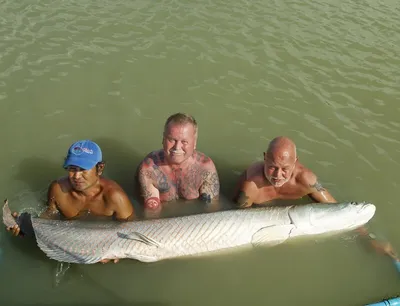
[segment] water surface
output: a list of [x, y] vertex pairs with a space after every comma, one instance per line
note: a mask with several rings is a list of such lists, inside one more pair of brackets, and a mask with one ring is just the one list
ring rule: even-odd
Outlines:
[[[48, 183], [64, 173], [61, 164], [69, 145], [78, 139], [90, 138], [101, 144], [107, 164], [106, 175], [117, 181], [132, 195], [134, 170], [145, 154], [161, 146], [163, 123], [169, 115], [179, 111], [192, 113], [199, 123], [198, 149], [212, 157], [218, 168], [224, 195], [229, 196], [240, 172], [253, 161], [260, 160], [269, 140], [279, 135], [287, 135], [297, 143], [300, 161], [313, 170], [338, 201], [370, 201], [378, 207], [371, 227], [392, 242], [395, 248], [400, 251], [398, 220], [400, 212], [396, 191], [400, 184], [397, 171], [400, 161], [399, 119], [400, 23], [398, 1], [327, 1], [189, 1], [185, 0], [153, 1], [124, 0], [16, 1], [0, 1], [0, 138], [2, 142], [0, 184], [0, 196], [9, 198], [13, 209], [35, 211], [42, 208]], [[12, 239], [1, 231], [0, 283], [3, 289], [0, 300], [15, 305], [126, 305], [149, 306], [192, 305], [361, 305], [399, 294], [399, 277], [390, 261], [372, 251], [351, 233], [328, 239], [312, 239], [306, 242], [285, 244], [271, 249], [236, 252], [231, 255], [194, 259], [182, 259], [149, 264], [125, 260], [117, 264], [70, 267], [58, 288], [53, 285], [56, 263], [48, 259], [30, 242], [23, 239]]]

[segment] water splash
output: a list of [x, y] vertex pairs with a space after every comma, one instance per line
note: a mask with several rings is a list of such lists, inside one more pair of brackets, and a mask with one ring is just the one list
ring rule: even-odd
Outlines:
[[59, 286], [62, 280], [64, 280], [64, 277], [71, 266], [71, 264], [69, 263], [58, 262], [56, 268], [56, 270], [54, 276], [54, 286], [57, 287]]

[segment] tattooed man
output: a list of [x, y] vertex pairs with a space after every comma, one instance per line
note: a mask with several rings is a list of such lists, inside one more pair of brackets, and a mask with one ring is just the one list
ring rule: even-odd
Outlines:
[[253, 163], [241, 176], [235, 194], [235, 201], [238, 206], [242, 208], [251, 206], [253, 204], [260, 204], [277, 199], [298, 199], [307, 195], [315, 201], [320, 202], [332, 203], [336, 201], [328, 191], [319, 183], [315, 174], [300, 163], [296, 153], [296, 147], [293, 141], [286, 137], [277, 137], [271, 141], [266, 152], [264, 152], [264, 161]]
[[[255, 163], [245, 170], [241, 176], [235, 190], [234, 199], [235, 204], [240, 208], [246, 208], [256, 204], [263, 204], [278, 199], [298, 199], [308, 195], [314, 202], [325, 203], [336, 203], [336, 201], [330, 193], [319, 183], [315, 174], [300, 163], [299, 163], [294, 142], [288, 138], [280, 136], [273, 139], [270, 143], [264, 155], [264, 161]], [[400, 261], [390, 243], [385, 241], [378, 241], [375, 235], [371, 233], [363, 226], [356, 230], [362, 235], [369, 238], [372, 246], [378, 251], [389, 256], [398, 262]]]
[[161, 211], [163, 203], [179, 199], [189, 200], [200, 199], [210, 206], [214, 206], [218, 201], [220, 186], [219, 179], [216, 168], [212, 160], [202, 153], [196, 150], [196, 146], [198, 131], [196, 120], [190, 115], [181, 113], [177, 113], [170, 116], [165, 123], [162, 142], [163, 149], [149, 153], [139, 165], [137, 175], [141, 195], [144, 205], [145, 215], [153, 217], [158, 216]]

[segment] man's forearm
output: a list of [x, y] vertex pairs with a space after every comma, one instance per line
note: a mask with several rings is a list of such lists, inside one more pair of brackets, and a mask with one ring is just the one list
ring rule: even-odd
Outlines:
[[44, 212], [41, 213], [40, 218], [47, 219], [56, 219], [56, 220], [61, 218], [61, 215], [59, 211], [57, 210], [47, 208]]

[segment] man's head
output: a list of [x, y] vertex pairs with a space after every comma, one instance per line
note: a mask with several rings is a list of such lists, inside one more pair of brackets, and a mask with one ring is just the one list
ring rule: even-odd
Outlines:
[[88, 140], [81, 140], [72, 144], [69, 149], [63, 166], [68, 172], [70, 182], [73, 188], [78, 191], [82, 191], [94, 185], [98, 180], [104, 169], [104, 164], [102, 161], [102, 152], [99, 146], [95, 142]]
[[264, 154], [264, 175], [272, 185], [276, 187], [280, 187], [284, 185], [291, 177], [295, 168], [296, 163], [297, 159], [296, 147], [293, 141], [286, 137], [281, 136], [273, 139], [270, 143], [267, 150]]
[[170, 116], [166, 121], [164, 126], [163, 141], [163, 147], [167, 161], [171, 164], [180, 164], [185, 161], [192, 156], [195, 149], [196, 149], [197, 135], [197, 123], [195, 119], [191, 116], [187, 114], [181, 113], [177, 113]]

